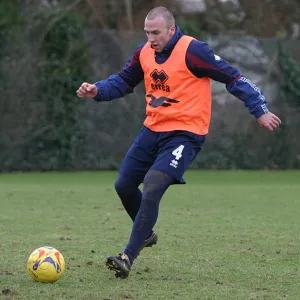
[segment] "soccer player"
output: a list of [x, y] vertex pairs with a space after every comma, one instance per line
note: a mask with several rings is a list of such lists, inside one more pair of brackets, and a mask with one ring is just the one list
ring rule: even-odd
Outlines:
[[[77, 91], [77, 95], [82, 98], [92, 98], [97, 101], [101, 102], [123, 97], [126, 93], [132, 93], [135, 87], [144, 80], [146, 92], [146, 118], [142, 128], [126, 155], [120, 167], [118, 176], [115, 183], [115, 189], [133, 223], [131, 234], [127, 245], [119, 255], [107, 257], [106, 266], [115, 272], [116, 277], [126, 278], [129, 274], [131, 268], [136, 257], [143, 248], [153, 246], [157, 241], [157, 235], [153, 228], [158, 218], [159, 204], [163, 195], [171, 184], [184, 184], [183, 175], [185, 171], [201, 150], [209, 129], [211, 114], [211, 79], [224, 83], [228, 91], [242, 101], [261, 127], [269, 131], [275, 130], [280, 124], [282, 120], [268, 110], [268, 105], [262, 91], [238, 70], [230, 65], [214, 53], [208, 44], [183, 34], [175, 22], [173, 15], [166, 7], [156, 7], [149, 12], [145, 19], [144, 28], [148, 41], [138, 46], [133, 55], [120, 72], [93, 84], [84, 82]], [[138, 187], [143, 182], [143, 193]]]

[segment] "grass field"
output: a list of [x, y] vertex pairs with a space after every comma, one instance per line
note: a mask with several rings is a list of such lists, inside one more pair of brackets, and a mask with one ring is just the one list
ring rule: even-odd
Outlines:
[[[107, 255], [115, 255], [125, 246], [131, 230], [131, 221], [123, 209], [113, 188], [116, 172], [17, 174], [0, 174], [0, 299], [79, 299], [92, 300], [201, 299], [300, 299], [300, 217], [300, 172], [202, 172], [190, 171], [185, 175], [188, 185], [172, 186], [166, 193], [161, 203], [159, 220], [155, 227], [160, 239], [157, 246], [144, 249], [134, 265], [129, 277], [124, 280], [115, 278], [112, 272], [105, 268], [104, 263]], [[29, 255], [34, 249], [48, 244], [61, 251], [66, 261], [65, 275], [52, 285], [33, 281], [27, 273], [26, 262]]]

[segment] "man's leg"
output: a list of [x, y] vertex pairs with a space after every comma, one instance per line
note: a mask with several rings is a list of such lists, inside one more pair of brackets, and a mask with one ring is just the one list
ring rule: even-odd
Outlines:
[[156, 222], [158, 215], [158, 209], [160, 200], [167, 188], [173, 183], [185, 183], [182, 177], [188, 166], [200, 151], [205, 140], [205, 136], [201, 136], [181, 131], [179, 132], [161, 133], [157, 141], [159, 148], [158, 155], [153, 165], [145, 177], [143, 195], [139, 211], [135, 219], [134, 224], [129, 242], [123, 253], [118, 256], [110, 256], [107, 261], [107, 266], [116, 272], [116, 277], [126, 278], [128, 275], [133, 262], [143, 245], [143, 241]]
[[118, 177], [115, 183], [115, 189], [126, 211], [134, 223], [134, 221], [136, 216], [141, 205], [142, 193], [139, 188], [139, 185], [141, 184], [141, 180], [135, 181], [130, 178], [119, 173]]
[[[119, 174], [117, 179], [115, 183], [115, 189], [125, 209], [132, 220], [134, 222], [136, 216], [141, 205], [142, 193], [139, 188], [139, 186], [143, 181], [145, 176], [149, 169], [152, 165], [155, 160], [155, 153], [152, 144], [156, 142], [150, 131], [145, 128], [143, 128], [130, 148], [124, 158], [119, 170]], [[146, 140], [150, 144], [146, 145], [141, 140]]]
[[146, 175], [144, 181], [144, 186], [140, 208], [136, 216], [129, 242], [121, 255], [117, 256], [112, 256], [108, 257], [106, 264], [110, 269], [116, 271], [116, 277], [126, 278], [128, 275], [134, 260], [145, 245], [145, 240], [153, 234], [152, 229], [157, 221], [159, 209], [159, 203], [163, 195], [169, 186], [174, 182], [173, 178], [159, 171], [151, 170]]
[[[140, 208], [143, 195], [139, 188], [140, 182], [135, 182], [131, 180], [127, 177], [123, 175], [119, 174], [117, 179], [115, 183], [115, 188], [117, 192], [126, 211], [134, 223], [137, 214]], [[142, 248], [147, 247], [151, 247], [156, 244], [158, 239], [157, 235], [155, 231], [151, 230], [150, 232], [144, 241]]]
[[129, 242], [123, 252], [127, 255], [132, 265], [134, 259], [136, 258], [140, 251], [146, 238], [151, 234], [152, 229], [157, 221], [159, 209], [159, 204], [162, 197], [165, 192], [170, 185], [174, 182], [173, 178], [159, 171], [154, 170], [150, 170], [146, 175], [144, 180], [143, 197], [142, 195], [141, 205], [134, 223], [132, 231]]
[[128, 256], [131, 266], [143, 245], [143, 242], [149, 234], [157, 221], [160, 201], [163, 195], [170, 185], [177, 183], [185, 183], [182, 177], [188, 166], [197, 155], [201, 149], [205, 140], [205, 136], [200, 136], [192, 133], [181, 131], [177, 132], [160, 133], [157, 140], [159, 147], [158, 155], [154, 163], [151, 168], [147, 173], [144, 179], [144, 186], [140, 209], [135, 219], [129, 242], [124, 250], [124, 254]]

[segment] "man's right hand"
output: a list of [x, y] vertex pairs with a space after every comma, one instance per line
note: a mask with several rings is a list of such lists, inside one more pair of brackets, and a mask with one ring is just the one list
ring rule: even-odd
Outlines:
[[78, 96], [78, 97], [83, 98], [92, 98], [96, 97], [98, 93], [98, 89], [97, 89], [96, 85], [85, 82], [84, 82], [76, 92]]

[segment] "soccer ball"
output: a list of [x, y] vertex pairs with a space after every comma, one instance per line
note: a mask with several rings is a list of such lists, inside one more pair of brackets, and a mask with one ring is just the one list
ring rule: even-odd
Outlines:
[[27, 263], [27, 269], [29, 274], [34, 280], [42, 282], [54, 282], [60, 278], [63, 275], [65, 267], [65, 262], [63, 257], [61, 253], [56, 249], [52, 247], [45, 246], [37, 249], [32, 252], [29, 257]]

